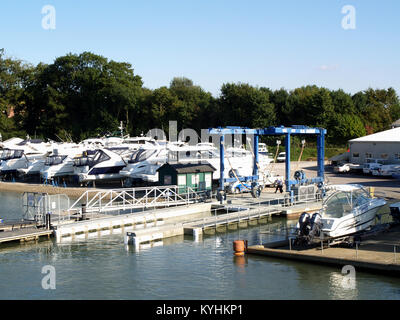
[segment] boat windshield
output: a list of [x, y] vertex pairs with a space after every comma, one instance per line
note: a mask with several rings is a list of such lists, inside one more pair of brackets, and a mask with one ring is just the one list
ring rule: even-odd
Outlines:
[[366, 203], [370, 200], [369, 194], [363, 189], [358, 189], [351, 191], [338, 191], [333, 194], [324, 202], [323, 209], [323, 218], [340, 218], [351, 213], [354, 208]]
[[57, 165], [62, 163], [63, 161], [67, 156], [65, 154], [64, 156], [60, 155], [52, 155], [54, 156], [50, 156], [46, 157], [45, 165], [48, 166]]
[[97, 164], [101, 162], [103, 162], [109, 160], [110, 158], [106, 153], [101, 150], [97, 150], [93, 155], [93, 151], [85, 151], [83, 156], [74, 158], [74, 166], [78, 167], [83, 166], [87, 166], [92, 167]]
[[151, 149], [145, 150], [147, 149], [142, 149], [132, 154], [131, 158], [129, 161], [129, 163], [135, 163], [143, 161], [149, 158], [154, 155], [157, 151], [156, 149]]
[[5, 160], [16, 159], [21, 158], [24, 152], [23, 150], [18, 150], [4, 149], [1, 154], [1, 160]]
[[1, 154], [0, 159], [2, 160], [6, 160], [10, 159], [11, 153], [12, 155], [12, 150], [8, 149], [4, 149]]

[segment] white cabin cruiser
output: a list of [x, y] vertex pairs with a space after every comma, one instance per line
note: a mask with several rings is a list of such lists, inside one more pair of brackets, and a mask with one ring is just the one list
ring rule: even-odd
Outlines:
[[315, 213], [311, 216], [307, 213], [302, 214], [297, 225], [298, 236], [308, 238], [315, 236], [325, 238], [323, 239], [342, 238], [356, 234], [369, 228], [374, 224], [377, 213], [387, 202], [381, 198], [373, 198], [363, 186], [359, 185], [334, 185], [327, 188], [329, 193], [326, 197], [323, 203], [323, 207], [319, 213]]
[[80, 157], [74, 158], [74, 175], [77, 175], [80, 183], [87, 183], [91, 181], [104, 180], [110, 180], [119, 179], [122, 177], [119, 172], [125, 167], [127, 163], [125, 161], [120, 155], [106, 148], [97, 149], [93, 154], [85, 154]]
[[2, 175], [11, 174], [16, 174], [19, 169], [28, 168], [30, 164], [39, 160], [44, 160], [47, 155], [51, 153], [53, 143], [46, 143], [40, 140], [24, 140], [14, 145], [12, 149], [10, 148], [2, 149], [0, 159], [1, 159], [0, 170]]
[[[213, 179], [219, 179], [220, 173], [220, 155], [218, 150], [212, 143], [200, 143], [196, 145], [188, 145], [185, 143], [170, 143], [164, 147], [143, 147], [136, 153], [132, 154], [129, 164], [119, 173], [130, 180], [141, 180], [147, 182], [158, 182], [158, 174], [157, 169], [167, 162], [172, 163], [207, 163], [212, 165], [216, 170], [213, 175]], [[227, 148], [225, 155], [225, 163], [224, 178], [234, 178], [235, 174], [238, 176], [251, 176], [253, 172], [254, 158], [251, 152], [242, 148]], [[262, 171], [267, 166], [272, 160], [267, 156], [259, 155], [259, 164]]]
[[140, 180], [145, 182], [149, 182], [153, 183], [158, 181], [158, 174], [157, 169], [167, 162], [167, 156], [168, 152], [166, 147], [156, 146], [143, 146], [138, 150], [130, 155], [132, 156], [128, 161], [128, 165], [119, 172], [122, 177], [127, 178], [131, 181], [136, 180]]
[[74, 174], [74, 157], [81, 156], [83, 152], [91, 152], [85, 149], [84, 145], [80, 144], [62, 144], [58, 148], [53, 150], [52, 154], [46, 157], [45, 161], [40, 171], [41, 178], [45, 180], [51, 180], [57, 177], [62, 177], [69, 176]]

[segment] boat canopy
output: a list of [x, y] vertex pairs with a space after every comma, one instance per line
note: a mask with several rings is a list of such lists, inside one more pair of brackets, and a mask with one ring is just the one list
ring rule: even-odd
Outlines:
[[365, 189], [361, 188], [352, 188], [354, 189], [342, 190], [337, 190], [332, 194], [325, 200], [323, 205], [322, 214], [323, 218], [340, 218], [351, 213], [353, 209], [362, 205], [369, 202], [371, 198], [369, 194]]

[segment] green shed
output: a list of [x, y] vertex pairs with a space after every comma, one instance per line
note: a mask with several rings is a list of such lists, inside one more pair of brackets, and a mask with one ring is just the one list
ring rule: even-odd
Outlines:
[[159, 174], [159, 185], [163, 186], [170, 185], [177, 185], [179, 188], [179, 193], [184, 193], [187, 191], [187, 187], [191, 188], [195, 191], [203, 191], [212, 190], [213, 172], [217, 170], [209, 163], [203, 164], [180, 164], [182, 163], [172, 164], [166, 163], [157, 170]]

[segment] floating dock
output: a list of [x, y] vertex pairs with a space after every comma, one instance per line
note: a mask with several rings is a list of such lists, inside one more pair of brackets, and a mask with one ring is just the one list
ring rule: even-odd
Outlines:
[[165, 221], [172, 219], [185, 219], [185, 217], [205, 212], [210, 212], [212, 203], [199, 203], [195, 204], [185, 205], [162, 209], [157, 209], [140, 212], [135, 212], [131, 214], [111, 215], [99, 218], [67, 223], [62, 223], [55, 226], [54, 230], [57, 241], [61, 241], [63, 237], [73, 237], [74, 235], [91, 232], [95, 232], [103, 230], [127, 227], [131, 227], [135, 229], [146, 229], [159, 226], [164, 225]]
[[[165, 225], [161, 228], [157, 227], [153, 228], [148, 228], [144, 230], [139, 230], [126, 233], [124, 240], [125, 244], [130, 244], [135, 246], [138, 250], [141, 244], [157, 242], [167, 238], [182, 235], [189, 235], [193, 236], [195, 240], [199, 238], [206, 229], [216, 229], [222, 226], [228, 226], [234, 224], [238, 224], [245, 222], [249, 224], [252, 221], [263, 219], [269, 220], [274, 215], [281, 214], [283, 209], [278, 205], [267, 206], [259, 204], [248, 207], [237, 206], [230, 203], [226, 205], [213, 204], [215, 215], [207, 217], [190, 222], [176, 224], [169, 224]], [[301, 212], [314, 209], [309, 208], [305, 205], [302, 205]], [[226, 213], [216, 214], [216, 210], [226, 211]]]
[[186, 234], [192, 235], [196, 239], [207, 229], [216, 229], [221, 226], [226, 226], [263, 219], [268, 219], [274, 215], [287, 215], [291, 212], [310, 212], [318, 210], [322, 203], [315, 198], [308, 201], [297, 202], [289, 206], [286, 199], [280, 195], [266, 193], [256, 199], [247, 194], [236, 196], [231, 196], [222, 204], [207, 197], [203, 193], [191, 191], [186, 194], [179, 194], [176, 186], [136, 188], [85, 191], [71, 206], [67, 195], [50, 195], [43, 193], [24, 193], [23, 202], [26, 209], [25, 215], [34, 218], [47, 216], [49, 224], [45, 229], [42, 225], [45, 220], [38, 222], [41, 228], [37, 227], [35, 223], [28, 223], [0, 224], [0, 242], [5, 242], [18, 240], [23, 241], [53, 235], [58, 242], [68, 238], [87, 238], [89, 234], [96, 233], [101, 234], [126, 232], [125, 227], [133, 231], [126, 235], [126, 243], [133, 243], [138, 244], [157, 241], [175, 236]]
[[53, 230], [39, 229], [33, 227], [29, 227], [27, 228], [23, 228], [15, 230], [11, 230], [3, 232], [0, 232], [0, 243], [14, 242], [16, 241], [23, 242], [35, 240], [38, 240], [43, 237], [48, 238], [53, 234]]
[[337, 266], [340, 267], [347, 265], [351, 265], [357, 269], [382, 273], [388, 273], [400, 275], [400, 245], [399, 241], [400, 237], [400, 226], [390, 228], [388, 231], [367, 238], [358, 245], [351, 248], [339, 247], [330, 247], [318, 246], [311, 248], [292, 248], [289, 244], [289, 240], [276, 241], [268, 244], [249, 246], [247, 249], [247, 254], [262, 255], [277, 258]]

